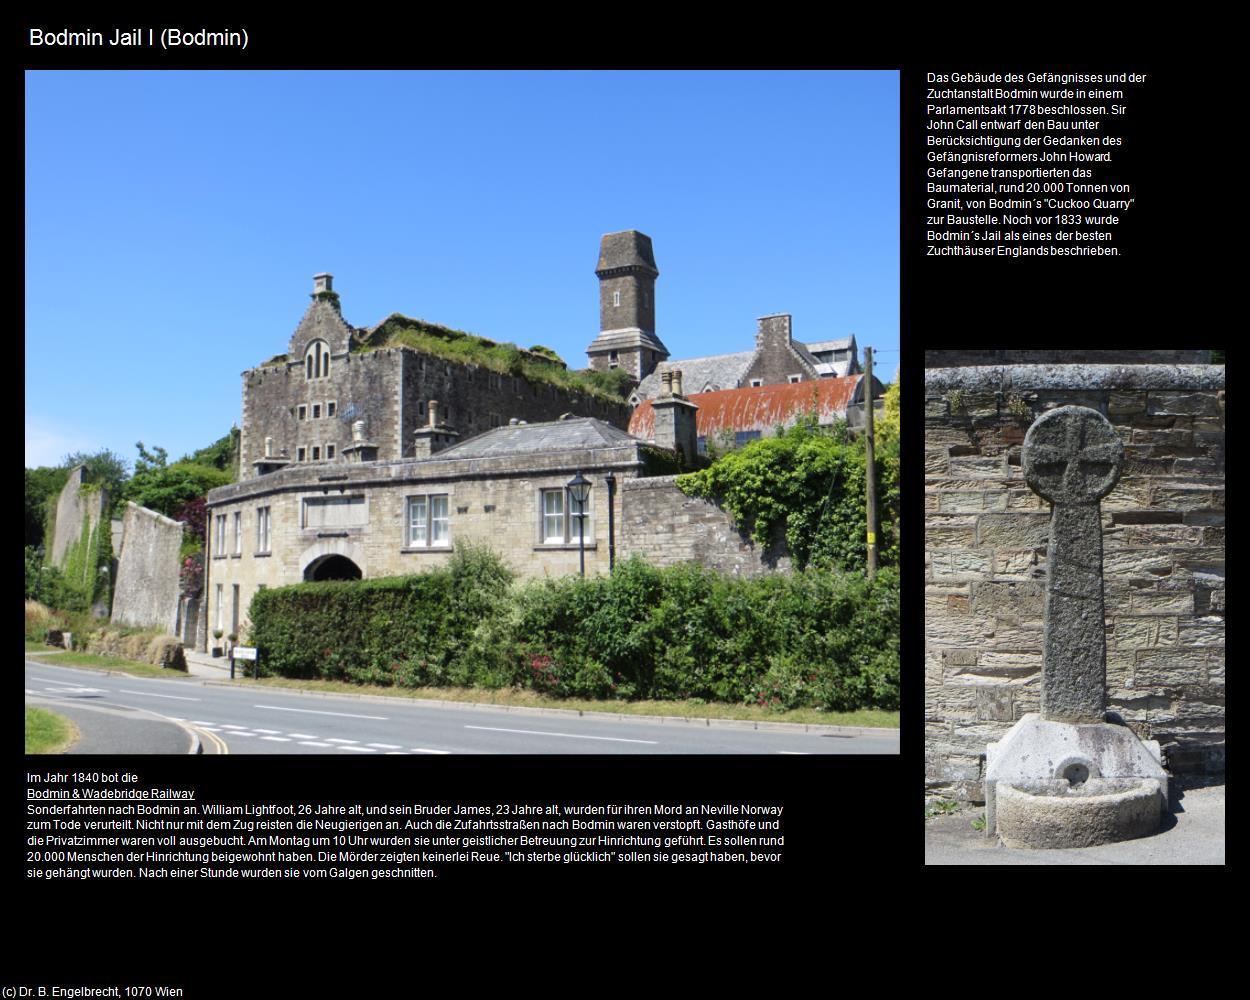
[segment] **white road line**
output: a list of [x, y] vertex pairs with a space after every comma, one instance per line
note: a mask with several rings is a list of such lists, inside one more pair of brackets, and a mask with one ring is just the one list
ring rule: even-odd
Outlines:
[[176, 700], [201, 701], [197, 698], [182, 696], [174, 696], [134, 691], [126, 689], [119, 689], [120, 693], [124, 693], [150, 697], [164, 698]]
[[376, 752], [376, 750], [368, 747], [339, 745], [338, 749], [362, 752]]
[[[192, 725], [205, 726], [215, 726], [219, 725], [215, 721], [199, 720], [190, 720]], [[188, 721], [183, 719], [178, 719], [174, 716], [169, 718], [175, 718], [175, 721]]]
[[232, 729], [227, 735], [234, 736], [240, 736], [251, 737], [257, 735], [250, 732]]
[[778, 751], [779, 754], [790, 755], [808, 755], [808, 752], [790, 751]]
[[242, 730], [248, 728], [243, 726], [231, 724], [223, 724], [223, 728], [231, 730]]
[[278, 736], [263, 736], [262, 739], [265, 740], [281, 742], [290, 742], [291, 740], [287, 738]]
[[315, 734], [307, 734], [293, 733], [294, 732], [286, 734], [290, 737], [299, 740], [314, 740], [318, 738]]
[[327, 738], [328, 741], [332, 743], [343, 744], [355, 744], [359, 742], [359, 741], [343, 739], [339, 738]]
[[389, 717], [383, 717], [336, 712], [299, 709], [265, 705], [253, 705], [254, 708], [293, 712], [354, 718], [384, 721], [389, 721]]
[[301, 741], [301, 745], [305, 745], [319, 747], [330, 747], [333, 745], [325, 742], [305, 741]]
[[442, 755], [451, 754], [451, 751], [434, 749], [418, 748], [411, 748], [412, 752], [419, 753], [439, 754]]
[[381, 749], [396, 750], [402, 749], [398, 745], [375, 743], [371, 743], [366, 745], [368, 746]]
[[253, 727], [252, 727], [254, 732], [265, 734], [273, 735], [277, 735], [280, 731], [276, 730], [271, 730]]
[[559, 737], [588, 739], [620, 742], [650, 744], [655, 745], [659, 741], [653, 741], [595, 736], [539, 731], [535, 731], [466, 725], [467, 729], [498, 731], [523, 734], [552, 736]]
[[46, 684], [78, 690], [96, 690], [94, 689], [87, 689], [75, 684], [70, 684], [66, 682], [61, 682], [53, 680], [45, 680], [41, 678], [39, 679], [44, 681]]

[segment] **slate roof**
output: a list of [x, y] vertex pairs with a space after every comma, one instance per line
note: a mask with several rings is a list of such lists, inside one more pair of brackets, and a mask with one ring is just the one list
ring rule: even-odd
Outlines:
[[683, 388], [687, 395], [700, 392], [704, 386], [710, 383], [722, 389], [732, 389], [738, 386], [756, 355], [756, 350], [740, 352], [663, 363], [642, 380], [636, 392], [641, 399], [649, 399], [659, 395], [662, 389], [661, 372], [681, 369]]
[[[836, 418], [844, 418], [863, 375], [854, 375], [792, 384], [778, 384], [687, 395], [689, 401], [697, 405], [697, 436], [708, 437], [724, 430], [769, 432], [778, 425], [789, 425], [815, 405], [820, 423], [829, 424]], [[644, 400], [633, 412], [629, 430], [631, 435], [647, 441], [654, 439], [654, 411], [650, 400]]]
[[635, 328], [623, 328], [613, 330], [601, 331], [594, 341], [585, 349], [588, 354], [602, 351], [635, 348], [647, 348], [668, 357], [669, 351], [654, 333]]
[[509, 425], [491, 430], [437, 453], [437, 459], [452, 459], [503, 456], [525, 453], [591, 449], [643, 443], [627, 433], [596, 418], [572, 418], [567, 420]]

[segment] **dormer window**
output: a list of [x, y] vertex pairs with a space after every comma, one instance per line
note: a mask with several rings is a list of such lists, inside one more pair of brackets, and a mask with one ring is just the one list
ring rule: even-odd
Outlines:
[[328, 344], [320, 340], [311, 342], [306, 351], [305, 358], [306, 379], [310, 380], [328, 377], [330, 373], [330, 352]]

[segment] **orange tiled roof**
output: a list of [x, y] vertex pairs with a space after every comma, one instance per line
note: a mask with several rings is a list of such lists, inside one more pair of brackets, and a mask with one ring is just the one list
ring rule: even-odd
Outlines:
[[[727, 429], [737, 432], [756, 430], [767, 432], [777, 426], [793, 423], [805, 412], [815, 409], [822, 424], [845, 418], [846, 410], [863, 375], [855, 375], [791, 384], [780, 384], [693, 394], [685, 397], [698, 406], [697, 435], [707, 437]], [[650, 400], [643, 400], [634, 411], [629, 426], [629, 434], [646, 440], [654, 440], [654, 412]]]

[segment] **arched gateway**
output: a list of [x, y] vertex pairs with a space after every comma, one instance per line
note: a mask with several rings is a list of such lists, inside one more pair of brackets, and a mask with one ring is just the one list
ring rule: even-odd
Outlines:
[[332, 580], [358, 580], [362, 578], [362, 570], [352, 560], [344, 556], [336, 554], [331, 554], [320, 557], [309, 564], [304, 570], [304, 580], [308, 582]]

